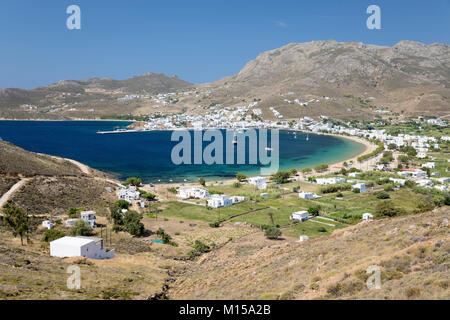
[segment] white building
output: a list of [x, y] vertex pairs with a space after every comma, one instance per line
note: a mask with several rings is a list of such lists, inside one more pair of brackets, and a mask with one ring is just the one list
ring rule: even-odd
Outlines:
[[400, 186], [404, 186], [406, 182], [406, 179], [398, 179], [390, 177], [389, 180], [400, 185]]
[[244, 201], [245, 201], [245, 197], [243, 196], [231, 196], [230, 198], [232, 202], [232, 204], [235, 204], [240, 203]]
[[88, 222], [92, 229], [96, 227], [96, 215], [95, 217], [96, 212], [94, 211], [84, 211], [80, 213], [81, 220]]
[[423, 168], [435, 169], [436, 167], [436, 163], [434, 162], [428, 162], [426, 163], [421, 165], [422, 169]]
[[140, 199], [140, 195], [139, 191], [135, 190], [135, 188], [132, 188], [128, 189], [120, 189], [118, 195], [120, 200], [125, 200], [129, 202], [131, 202], [135, 200], [139, 200]]
[[74, 226], [76, 221], [80, 219], [69, 219], [65, 221], [65, 226], [68, 227], [72, 227]]
[[268, 199], [269, 195], [268, 193], [261, 193], [260, 196], [265, 199]]
[[107, 251], [103, 246], [103, 239], [99, 238], [75, 237], [66, 237], [68, 236], [50, 242], [50, 255], [56, 257], [64, 258], [69, 257], [84, 257], [92, 259], [105, 259], [114, 258], [115, 254], [114, 250]]
[[233, 200], [226, 195], [221, 195], [213, 194], [210, 199], [207, 200], [208, 206], [213, 208], [226, 207], [230, 206], [233, 204]]
[[427, 158], [427, 152], [421, 151], [422, 152], [418, 152], [416, 156], [417, 158], [422, 159]]
[[304, 221], [308, 219], [309, 215], [308, 211], [299, 211], [297, 212], [293, 212], [290, 217], [290, 220], [293, 220]]
[[355, 178], [361, 173], [357, 172], [352, 172], [347, 175], [350, 177]]
[[309, 240], [309, 237], [306, 235], [301, 235], [299, 239], [299, 242], [305, 242]]
[[249, 179], [249, 183], [253, 185], [256, 185], [260, 190], [268, 188], [267, 187], [267, 182], [266, 178], [262, 177], [252, 177], [250, 178]]
[[42, 227], [47, 228], [49, 230], [53, 229], [54, 228], [54, 224], [52, 222], [48, 221], [43, 221], [42, 223]]
[[300, 192], [299, 194], [299, 198], [304, 199], [314, 199], [314, 193], [308, 192]]
[[198, 199], [205, 199], [209, 197], [210, 195], [209, 191], [203, 188], [199, 187], [179, 187], [177, 196], [182, 198], [183, 199], [187, 199], [191, 198]]
[[436, 179], [437, 180], [441, 182], [442, 183], [450, 183], [450, 177], [444, 177]]
[[358, 183], [354, 185], [353, 184], [352, 189], [357, 189], [362, 193], [367, 191], [366, 189], [366, 185], [363, 183]]
[[369, 221], [373, 220], [373, 216], [374, 217], [371, 213], [364, 213], [362, 216], [362, 220], [365, 221]]

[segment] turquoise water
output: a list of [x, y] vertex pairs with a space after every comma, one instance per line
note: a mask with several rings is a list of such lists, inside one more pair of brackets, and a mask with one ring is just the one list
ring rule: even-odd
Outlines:
[[[30, 151], [74, 159], [86, 164], [96, 169], [110, 173], [121, 179], [132, 176], [140, 177], [147, 183], [191, 181], [197, 181], [200, 176], [208, 180], [234, 177], [238, 171], [250, 175], [259, 175], [261, 165], [177, 165], [172, 163], [171, 156], [172, 148], [179, 142], [171, 142], [171, 131], [161, 131], [115, 134], [97, 134], [97, 131], [106, 131], [125, 127], [131, 123], [124, 122], [104, 121], [65, 121], [57, 122], [35, 121], [0, 121], [0, 138]], [[297, 139], [291, 131], [280, 131], [280, 169], [300, 168], [309, 167], [324, 163], [331, 163], [348, 159], [363, 151], [365, 146], [343, 138], [321, 135], [310, 135], [307, 142], [305, 134], [297, 133]], [[204, 142], [204, 148], [210, 142]]]

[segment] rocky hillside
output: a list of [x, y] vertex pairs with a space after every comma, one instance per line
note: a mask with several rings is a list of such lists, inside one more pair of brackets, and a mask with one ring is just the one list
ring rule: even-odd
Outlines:
[[[114, 184], [108, 179], [106, 174], [87, 167], [74, 161], [30, 152], [8, 143], [0, 141], [0, 203], [11, 201], [31, 215], [38, 214], [62, 214], [72, 207], [81, 207], [92, 210], [96, 210], [99, 214], [103, 215], [107, 213], [106, 209], [111, 202], [115, 200], [115, 194], [107, 190], [114, 190]], [[22, 179], [23, 184], [6, 199], [2, 197]]]
[[47, 155], [42, 155], [30, 152], [6, 142], [0, 141], [0, 175], [16, 176], [20, 175], [26, 177], [38, 175], [49, 176], [80, 176], [83, 174], [79, 167], [68, 161], [51, 157]]
[[[261, 99], [263, 103], [277, 107], [295, 108], [297, 112], [313, 114], [323, 112], [329, 114], [349, 113], [354, 111], [341, 109], [348, 105], [357, 111], [372, 112], [376, 109], [388, 108], [393, 111], [413, 114], [426, 113], [435, 115], [448, 113], [450, 109], [450, 46], [443, 44], [426, 45], [418, 42], [402, 41], [392, 47], [377, 46], [360, 43], [328, 41], [317, 41], [306, 43], [293, 43], [280, 48], [262, 53], [256, 59], [251, 61], [237, 74], [207, 85], [214, 99], [220, 102], [233, 103], [233, 97]], [[320, 103], [311, 104], [303, 109], [292, 103], [296, 98], [307, 100], [314, 98], [321, 99]], [[331, 100], [324, 100], [325, 95]]]
[[[205, 113], [210, 106], [229, 107], [247, 105], [257, 100], [264, 119], [277, 119], [269, 108], [273, 107], [283, 115], [283, 119], [293, 119], [301, 117], [326, 115], [339, 118], [356, 119], [372, 118], [382, 110], [411, 116], [424, 115], [440, 116], [447, 115], [450, 110], [450, 55], [449, 46], [445, 44], [425, 44], [409, 41], [402, 41], [391, 47], [379, 46], [353, 42], [315, 41], [306, 43], [292, 43], [280, 48], [262, 53], [255, 59], [247, 63], [238, 74], [210, 83], [195, 86], [176, 77], [168, 77], [162, 74], [149, 73], [125, 80], [91, 78], [77, 81], [61, 81], [52, 85], [31, 90], [11, 89], [0, 89], [0, 118], [35, 119], [84, 119], [146, 115], [160, 112], [198, 114]], [[142, 96], [122, 99], [127, 95], [152, 95], [173, 92], [174, 96], [153, 98]]]
[[0, 118], [17, 119], [87, 119], [105, 115], [122, 115], [132, 113], [138, 108], [139, 104], [122, 103], [117, 100], [127, 95], [147, 95], [162, 94], [192, 87], [191, 83], [181, 80], [177, 76], [169, 77], [163, 74], [149, 73], [123, 80], [117, 80], [110, 78], [92, 78], [81, 80], [64, 80], [48, 86], [27, 90], [14, 88], [0, 89]]
[[[234, 240], [223, 247], [201, 257], [197, 262], [186, 269], [183, 275], [170, 285], [169, 297], [173, 299], [341, 299], [450, 299], [449, 285], [450, 249], [449, 208], [445, 207], [428, 213], [378, 220], [368, 223], [364, 223], [334, 232], [331, 236], [318, 238], [304, 243], [268, 240], [263, 238], [262, 234], [253, 234]], [[369, 276], [366, 271], [369, 266], [379, 266], [381, 285], [380, 290], [369, 290], [365, 284]]]

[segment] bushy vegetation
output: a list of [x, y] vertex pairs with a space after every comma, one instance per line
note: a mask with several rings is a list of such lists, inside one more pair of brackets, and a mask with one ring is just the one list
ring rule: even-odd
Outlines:
[[93, 231], [91, 227], [88, 222], [84, 221], [80, 219], [80, 220], [75, 221], [74, 225], [70, 230], [70, 234], [73, 236], [91, 236], [93, 235]]
[[129, 177], [131, 178], [127, 178], [125, 182], [124, 181], [123, 185], [129, 185], [138, 187], [139, 186], [142, 184], [142, 179], [134, 177]]
[[42, 241], [48, 243], [63, 237], [67, 235], [62, 231], [57, 229], [52, 229], [50, 230], [46, 230], [42, 238]]
[[351, 184], [345, 183], [339, 183], [337, 184], [329, 185], [321, 187], [320, 189], [320, 193], [325, 194], [351, 190]]
[[279, 238], [282, 234], [281, 230], [278, 228], [274, 227], [270, 227], [265, 230], [265, 234], [266, 238], [273, 240], [275, 240]]
[[191, 259], [195, 258], [195, 257], [199, 256], [203, 253], [207, 253], [207, 252], [211, 251], [211, 247], [199, 240], [196, 240], [193, 246], [193, 250], [192, 250], [188, 253], [188, 257]]
[[287, 171], [279, 171], [277, 172], [271, 176], [270, 180], [277, 182], [281, 184], [283, 183], [287, 183], [290, 176], [290, 173]]

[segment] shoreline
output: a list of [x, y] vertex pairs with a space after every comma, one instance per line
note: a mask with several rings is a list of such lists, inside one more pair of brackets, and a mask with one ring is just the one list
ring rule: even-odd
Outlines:
[[[314, 172], [315, 177], [316, 176], [326, 175], [341, 169], [344, 168], [344, 162], [348, 163], [353, 162], [353, 166], [358, 163], [357, 160], [360, 156], [370, 153], [376, 149], [376, 145], [360, 137], [349, 136], [336, 134], [319, 132], [315, 133], [303, 130], [297, 130], [286, 128], [281, 130], [322, 135], [327, 135], [349, 140], [353, 142], [358, 143], [364, 146], [364, 150], [355, 155], [350, 158], [339, 161], [328, 163], [328, 169], [321, 172]], [[135, 123], [137, 121], [127, 120], [105, 120], [107, 119], [97, 120], [92, 119], [90, 120], [40, 120], [0, 119], [0, 121], [42, 121], [63, 122], [68, 121], [72, 122], [99, 121], [106, 121], [129, 122]], [[199, 185], [198, 181], [187, 181], [185, 182], [161, 182], [163, 183], [152, 182], [153, 186], [165, 187], [169, 188], [173, 187], [189, 185]], [[236, 178], [220, 178], [211, 180], [207, 182], [214, 181], [213, 185], [219, 184], [229, 184], [235, 182]], [[63, 158], [81, 167], [99, 171], [73, 159]], [[191, 129], [183, 128], [178, 130], [193, 130]], [[154, 130], [157, 131], [173, 131], [171, 130]], [[109, 176], [110, 174], [102, 171], [100, 171]], [[300, 173], [300, 169], [297, 167], [292, 167], [297, 169]], [[119, 182], [117, 178], [113, 179]], [[61, 158], [61, 157], [54, 156], [54, 157]], [[363, 163], [359, 165], [362, 167]], [[142, 132], [148, 132], [147, 130]], [[366, 160], [370, 162], [370, 159]]]

